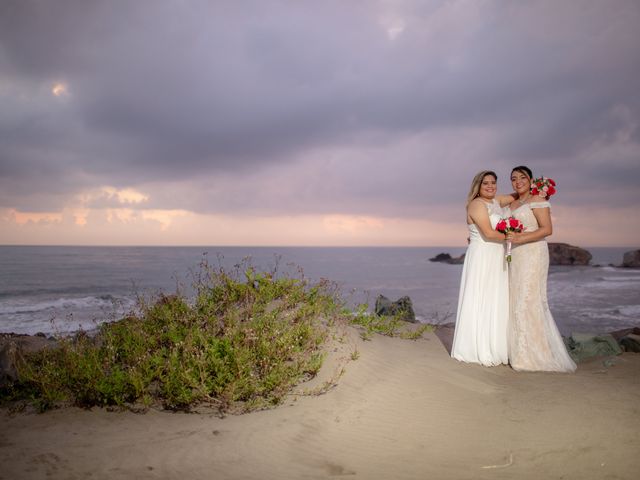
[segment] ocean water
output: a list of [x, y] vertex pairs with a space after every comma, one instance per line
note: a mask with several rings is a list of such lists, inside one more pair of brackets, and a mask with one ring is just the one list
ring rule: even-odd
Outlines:
[[[357, 247], [352, 248], [290, 247], [53, 247], [0, 246], [0, 332], [62, 334], [82, 329], [91, 330], [101, 323], [114, 320], [135, 309], [137, 297], [149, 298], [161, 292], [174, 293], [178, 288], [188, 295], [195, 275], [203, 261], [232, 271], [249, 262], [257, 269], [292, 275], [302, 275], [313, 281], [326, 278], [336, 282], [346, 302], [353, 306], [359, 303], [373, 304], [377, 295], [382, 294], [392, 299], [407, 295], [411, 298], [419, 321], [433, 323], [454, 322], [462, 266], [430, 262], [429, 258], [444, 251], [456, 256], [464, 252], [464, 247], [397, 248]], [[591, 248], [594, 267], [550, 267], [549, 284], [549, 306], [563, 334], [578, 331], [604, 332], [640, 324], [640, 270], [621, 269], [607, 265], [621, 263], [623, 253], [633, 248]]]

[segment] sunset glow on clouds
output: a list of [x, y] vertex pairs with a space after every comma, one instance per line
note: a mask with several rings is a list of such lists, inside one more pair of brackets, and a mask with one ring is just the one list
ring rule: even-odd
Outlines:
[[120, 9], [111, 1], [90, 2], [79, 9], [76, 1], [44, 2], [9, 0], [0, 23], [0, 244], [371, 245], [465, 245], [466, 237], [464, 203], [472, 176], [482, 168], [498, 172], [500, 191], [508, 192], [511, 167], [522, 164], [558, 181], [558, 194], [553, 198], [554, 239], [584, 246], [608, 245], [635, 246], [640, 235], [640, 221], [630, 206], [640, 203], [640, 99], [637, 94], [640, 7], [632, 0], [564, 2], [434, 1], [289, 3], [261, 1], [239, 7], [233, 2], [183, 3], [139, 1]]
[[63, 212], [54, 217], [48, 216], [44, 219], [32, 219], [19, 223], [0, 215], [5, 237], [9, 243], [17, 243], [18, 239], [40, 232], [56, 239], [60, 244], [159, 245], [281, 245], [356, 246], [362, 245], [400, 246], [418, 246], [428, 244], [460, 245], [466, 238], [466, 231], [458, 225], [447, 226], [442, 232], [443, 226], [426, 220], [388, 219], [327, 215], [303, 215], [292, 217], [249, 217], [239, 218], [232, 216], [195, 214], [191, 212], [162, 210], [142, 211], [130, 209], [106, 209], [101, 211], [91, 211], [83, 218], [87, 223], [81, 224], [72, 212]]
[[[154, 245], [275, 245], [359, 246], [364, 245], [393, 246], [421, 246], [425, 245], [464, 246], [468, 234], [462, 221], [447, 223], [419, 219], [383, 218], [337, 215], [317, 215], [242, 217], [223, 215], [206, 215], [180, 210], [137, 210], [129, 208], [86, 210], [81, 217], [73, 209], [57, 213], [25, 213], [7, 210], [0, 212], [0, 223], [5, 241], [9, 244], [21, 243], [24, 238], [39, 239], [41, 234], [49, 241], [33, 242], [39, 244]], [[584, 238], [590, 238], [594, 245], [623, 245], [638, 232], [634, 222], [620, 222], [616, 229], [596, 228], [582, 221], [583, 210], [579, 208], [555, 207], [553, 217], [556, 226], [553, 238], [558, 241], [585, 245]], [[611, 224], [611, 212], [603, 208], [589, 211], [590, 220], [599, 226]], [[618, 212], [621, 217], [632, 218], [636, 215], [635, 207], [625, 207]]]
[[0, 219], [4, 222], [9, 223], [14, 223], [17, 225], [24, 225], [28, 223], [37, 224], [61, 223], [63, 216], [61, 212], [20, 212], [13, 209], [8, 209]]
[[53, 86], [51, 90], [52, 94], [57, 97], [60, 97], [68, 94], [68, 90], [67, 87], [68, 86], [63, 83], [58, 82], [53, 85]]

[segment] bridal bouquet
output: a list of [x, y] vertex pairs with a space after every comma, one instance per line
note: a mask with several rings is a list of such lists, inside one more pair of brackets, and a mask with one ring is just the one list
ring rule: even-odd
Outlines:
[[[521, 221], [511, 215], [510, 217], [501, 219], [496, 226], [496, 230], [504, 234], [511, 232], [519, 233], [523, 231], [524, 227]], [[510, 239], [507, 242], [507, 248], [505, 256], [506, 261], [509, 263], [511, 262], [511, 249], [512, 245]]]
[[543, 176], [532, 180], [531, 189], [530, 191], [531, 195], [535, 196], [539, 195], [543, 197], [549, 198], [556, 193], [556, 183], [553, 179], [549, 178]]

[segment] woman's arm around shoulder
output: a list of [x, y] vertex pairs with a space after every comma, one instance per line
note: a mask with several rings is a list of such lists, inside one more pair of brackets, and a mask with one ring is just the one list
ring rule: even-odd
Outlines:
[[468, 207], [468, 215], [478, 228], [485, 239], [493, 241], [500, 242], [505, 240], [505, 236], [491, 227], [489, 216], [486, 205], [481, 199], [477, 198], [470, 203]]
[[518, 194], [515, 192], [510, 193], [512, 194], [504, 195], [499, 195], [495, 197], [498, 201], [501, 207], [504, 207], [510, 205], [514, 200], [518, 198]]

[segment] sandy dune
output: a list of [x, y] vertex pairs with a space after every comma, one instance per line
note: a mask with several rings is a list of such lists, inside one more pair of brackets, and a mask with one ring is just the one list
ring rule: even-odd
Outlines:
[[636, 479], [640, 471], [640, 354], [623, 354], [608, 367], [599, 359], [580, 365], [576, 374], [516, 373], [506, 366], [490, 368], [458, 363], [450, 358], [440, 339], [432, 333], [417, 342], [377, 336], [366, 343], [350, 330], [351, 342], [340, 345], [314, 384], [318, 384], [333, 374], [338, 360], [349, 358], [352, 347], [359, 351], [359, 359], [348, 362], [336, 388], [321, 396], [291, 396], [291, 401], [277, 409], [221, 419], [209, 414], [187, 414], [152, 411], [142, 414], [67, 409], [41, 414], [10, 415], [0, 411], [0, 479], [120, 479], [308, 479], [346, 477], [369, 479], [557, 479]]

